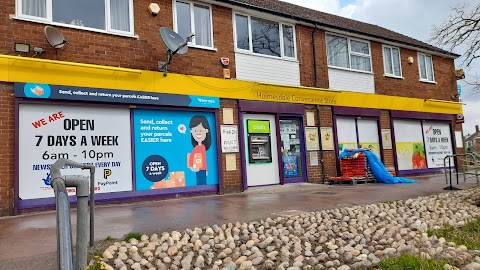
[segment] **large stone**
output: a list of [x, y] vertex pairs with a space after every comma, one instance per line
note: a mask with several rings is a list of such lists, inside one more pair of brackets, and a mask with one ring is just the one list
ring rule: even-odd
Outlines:
[[224, 267], [225, 268], [228, 270], [235, 270], [237, 266], [235, 263], [236, 262], [231, 262], [227, 263]]
[[170, 246], [172, 247], [168, 248], [167, 253], [169, 256], [173, 256], [177, 254], [178, 252], [178, 248], [175, 246]]
[[252, 260], [252, 265], [258, 265], [265, 259], [262, 257], [257, 257]]
[[239, 269], [240, 270], [250, 270], [252, 267], [252, 262], [250, 261], [245, 261], [241, 263]]
[[480, 270], [480, 264], [476, 262], [470, 262], [472, 263], [466, 265], [461, 269], [466, 270]]

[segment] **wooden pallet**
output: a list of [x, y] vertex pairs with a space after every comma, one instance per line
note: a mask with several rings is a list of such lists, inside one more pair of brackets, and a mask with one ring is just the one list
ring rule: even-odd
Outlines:
[[342, 180], [328, 180], [327, 182], [331, 185], [336, 185], [334, 184], [343, 185], [341, 184], [355, 185], [360, 183], [362, 184], [366, 183], [371, 182], [371, 180], [366, 178], [352, 178], [354, 179]]

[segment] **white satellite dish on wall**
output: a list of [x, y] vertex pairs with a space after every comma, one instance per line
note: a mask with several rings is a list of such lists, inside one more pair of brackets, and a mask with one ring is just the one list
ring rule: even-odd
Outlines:
[[63, 48], [63, 47], [68, 41], [64, 39], [64, 37], [62, 33], [58, 30], [53, 27], [47, 25], [44, 29], [45, 36], [48, 42], [53, 48], [58, 49]]
[[159, 61], [158, 70], [163, 71], [165, 76], [168, 71], [168, 67], [174, 55], [179, 54], [179, 55], [184, 54], [188, 51], [188, 47], [186, 46], [191, 40], [194, 35], [195, 34], [191, 34], [188, 38], [184, 39], [177, 33], [170, 29], [166, 27], [160, 27], [160, 35], [163, 41], [167, 48], [168, 60], [165, 62]]

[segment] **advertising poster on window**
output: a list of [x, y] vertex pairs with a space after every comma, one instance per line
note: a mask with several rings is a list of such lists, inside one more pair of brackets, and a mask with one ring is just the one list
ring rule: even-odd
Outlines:
[[379, 135], [378, 125], [378, 121], [373, 119], [357, 119], [357, 127], [358, 137], [360, 148], [364, 148], [369, 149], [381, 160], [381, 153]]
[[[451, 136], [449, 124], [445, 123], [425, 122], [423, 124], [423, 132], [425, 143], [427, 162], [428, 168], [444, 168], [444, 158], [448, 155], [452, 155], [453, 153]], [[455, 165], [454, 164], [452, 159], [451, 166]], [[448, 159], [447, 161], [447, 167], [448, 165]]]
[[427, 167], [424, 144], [423, 143], [421, 123], [420, 121], [401, 120], [395, 120], [394, 123], [396, 146], [397, 157], [398, 167], [399, 170], [405, 170], [426, 169]]
[[346, 149], [358, 149], [356, 126], [355, 119], [347, 118], [340, 118], [340, 117], [336, 119], [337, 138], [338, 140], [338, 147], [339, 153], [343, 152]]
[[298, 175], [298, 159], [297, 155], [287, 154], [285, 153], [282, 157], [283, 167], [284, 177], [297, 177]]
[[399, 170], [405, 170], [426, 169], [427, 167], [424, 146], [422, 142], [397, 142], [396, 145], [398, 166]]
[[[22, 200], [54, 197], [54, 192], [50, 185], [51, 179], [50, 171], [51, 165], [61, 158], [69, 159], [76, 162], [95, 165], [96, 169], [95, 180], [95, 187], [96, 193], [132, 191], [131, 145], [130, 132], [130, 113], [128, 109], [48, 105], [26, 104], [21, 104], [19, 110], [19, 196]], [[89, 176], [89, 171], [67, 167], [62, 170], [62, 175], [80, 175]], [[75, 194], [75, 188], [66, 188], [70, 196]]]
[[377, 142], [360, 142], [360, 148], [364, 148], [369, 149], [380, 159], [381, 159], [380, 144]]
[[134, 137], [135, 159], [136, 190], [143, 190], [187, 187], [218, 184], [217, 153], [215, 118], [214, 113], [136, 109], [134, 113]]

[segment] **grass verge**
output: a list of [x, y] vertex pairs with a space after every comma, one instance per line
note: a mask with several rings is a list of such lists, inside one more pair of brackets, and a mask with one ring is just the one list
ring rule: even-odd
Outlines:
[[458, 228], [448, 225], [443, 228], [435, 230], [428, 230], [428, 236], [436, 235], [438, 238], [443, 237], [448, 242], [453, 242], [459, 245], [464, 245], [470, 250], [480, 250], [480, 216], [474, 221], [468, 223], [464, 226]]
[[445, 259], [423, 259], [419, 256], [414, 255], [410, 254], [403, 254], [398, 257], [390, 258], [381, 261], [379, 265], [374, 269], [389, 270], [436, 270], [443, 269], [445, 264], [450, 263]]
[[130, 232], [126, 234], [125, 235], [125, 236], [123, 240], [128, 242], [130, 239], [134, 238], [138, 240], [140, 240], [142, 235], [142, 234], [135, 232]]

